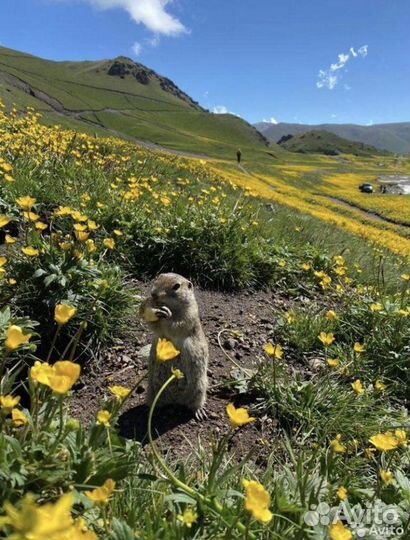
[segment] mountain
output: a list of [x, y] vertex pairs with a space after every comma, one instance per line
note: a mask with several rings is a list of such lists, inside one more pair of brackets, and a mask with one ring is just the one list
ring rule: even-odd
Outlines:
[[278, 144], [283, 148], [291, 152], [304, 153], [318, 153], [327, 155], [352, 154], [358, 156], [367, 156], [381, 154], [387, 154], [387, 152], [362, 143], [345, 139], [325, 130], [314, 130], [296, 135], [286, 135], [279, 139]]
[[120, 57], [110, 60], [74, 62], [57, 62], [43, 59], [0, 46], [0, 97], [9, 109], [14, 103], [18, 109], [31, 106], [42, 112], [45, 123], [56, 123], [83, 131], [119, 136], [131, 139], [147, 141], [173, 149], [219, 157], [234, 156], [238, 147], [266, 149], [268, 142], [254, 127], [238, 117], [229, 114], [219, 115], [212, 114], [205, 110], [169, 79], [158, 74], [151, 69], [126, 57]]
[[379, 149], [399, 153], [410, 153], [410, 122], [395, 123], [366, 126], [351, 124], [330, 124], [310, 125], [286, 123], [281, 123], [275, 124], [263, 122], [254, 125], [266, 138], [275, 143], [285, 135], [295, 135], [314, 130], [325, 130], [345, 139], [361, 142], [368, 145], [371, 145]]

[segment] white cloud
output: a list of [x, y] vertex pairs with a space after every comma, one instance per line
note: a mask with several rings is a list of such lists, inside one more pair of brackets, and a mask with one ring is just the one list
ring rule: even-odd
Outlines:
[[333, 113], [332, 115], [331, 113], [331, 118], [333, 119], [337, 118], [337, 115]]
[[268, 119], [263, 119], [264, 124], [265, 123], [278, 124], [278, 121], [273, 117], [272, 117]]
[[[175, 36], [187, 32], [187, 30], [181, 21], [167, 11], [166, 7], [174, 1], [172, 0], [81, 0], [103, 10], [116, 8], [125, 10], [131, 17], [134, 22], [138, 24], [143, 24], [148, 29], [156, 34], [160, 35]], [[62, 0], [53, 0], [57, 2]]]
[[[325, 88], [332, 90], [336, 87], [341, 77], [341, 73], [346, 71], [346, 65], [350, 60], [359, 57], [365, 58], [368, 53], [368, 46], [363, 44], [357, 51], [352, 47], [350, 48], [348, 53], [342, 53], [338, 54], [338, 61], [330, 65], [330, 68], [326, 70], [319, 70], [318, 79], [316, 83], [317, 88]], [[349, 86], [345, 84], [344, 86], [346, 90], [350, 90]]]
[[229, 114], [229, 111], [226, 106], [222, 105], [218, 105], [213, 107], [211, 112], [215, 114]]
[[135, 42], [131, 48], [134, 56], [137, 57], [139, 56], [142, 50], [142, 46], [139, 42]]
[[358, 49], [357, 53], [363, 57], [366, 57], [368, 53], [368, 45], [364, 45]]

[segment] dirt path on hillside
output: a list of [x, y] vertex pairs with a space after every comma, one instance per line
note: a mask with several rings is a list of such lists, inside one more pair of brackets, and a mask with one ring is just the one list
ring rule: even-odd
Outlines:
[[365, 218], [375, 221], [385, 223], [392, 224], [407, 228], [410, 228], [410, 225], [402, 222], [397, 221], [368, 210], [366, 210], [358, 206], [343, 199], [331, 196], [324, 195], [320, 193], [316, 193], [315, 195], [336, 203], [341, 206], [359, 211]]
[[[160, 409], [155, 420], [155, 431], [160, 447], [175, 457], [184, 457], [191, 453], [194, 447], [198, 450], [198, 440], [208, 449], [211, 442], [222, 433], [227, 431], [226, 405], [230, 402], [255, 409], [258, 403], [257, 398], [247, 393], [242, 394], [230, 385], [235, 368], [226, 357], [218, 345], [218, 333], [225, 328], [228, 332], [221, 335], [221, 341], [227, 353], [243, 366], [250, 368], [258, 361], [269, 361], [263, 358], [263, 345], [270, 340], [275, 340], [275, 323], [279, 315], [291, 307], [290, 301], [269, 291], [247, 292], [232, 294], [201, 290], [196, 290], [204, 329], [210, 345], [209, 381], [210, 387], [207, 404], [208, 420], [198, 423], [188, 411], [182, 408], [170, 407]], [[145, 371], [147, 346], [150, 342], [150, 335], [139, 320], [131, 320], [126, 337], [106, 352], [100, 360], [91, 362], [84, 370], [80, 386], [73, 396], [71, 410], [73, 415], [88, 423], [94, 418], [108, 392], [108, 385], [118, 384], [132, 387]], [[275, 420], [259, 416], [256, 422], [245, 427], [232, 441], [232, 448], [242, 457], [254, 448], [256, 462], [262, 462], [268, 453], [271, 440], [275, 433]], [[120, 433], [127, 438], [134, 438], [146, 444], [147, 408], [144, 404], [146, 382], [144, 381], [131, 399], [127, 402], [119, 420]], [[140, 284], [142, 295], [147, 291], [147, 285]], [[241, 333], [234, 336], [228, 331]], [[288, 353], [287, 362], [291, 361]]]

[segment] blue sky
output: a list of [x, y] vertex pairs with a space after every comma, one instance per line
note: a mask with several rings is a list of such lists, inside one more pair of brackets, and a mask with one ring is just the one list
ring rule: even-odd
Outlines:
[[367, 124], [410, 120], [410, 0], [17, 0], [0, 0], [0, 44], [54, 60], [76, 60], [109, 58], [121, 55], [129, 56], [169, 77], [206, 108], [217, 111], [231, 111], [252, 122], [264, 120], [307, 123], [337, 122]]

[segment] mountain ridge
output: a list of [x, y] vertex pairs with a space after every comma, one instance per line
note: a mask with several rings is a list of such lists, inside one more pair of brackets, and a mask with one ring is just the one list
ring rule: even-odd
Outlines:
[[381, 150], [385, 150], [398, 153], [410, 153], [410, 122], [403, 122], [376, 124], [369, 126], [365, 126], [358, 124], [302, 124], [281, 122], [276, 124], [265, 122], [260, 122], [253, 125], [272, 142], [276, 142], [282, 137], [288, 135], [297, 135], [314, 130], [324, 130], [346, 139], [373, 146]]

